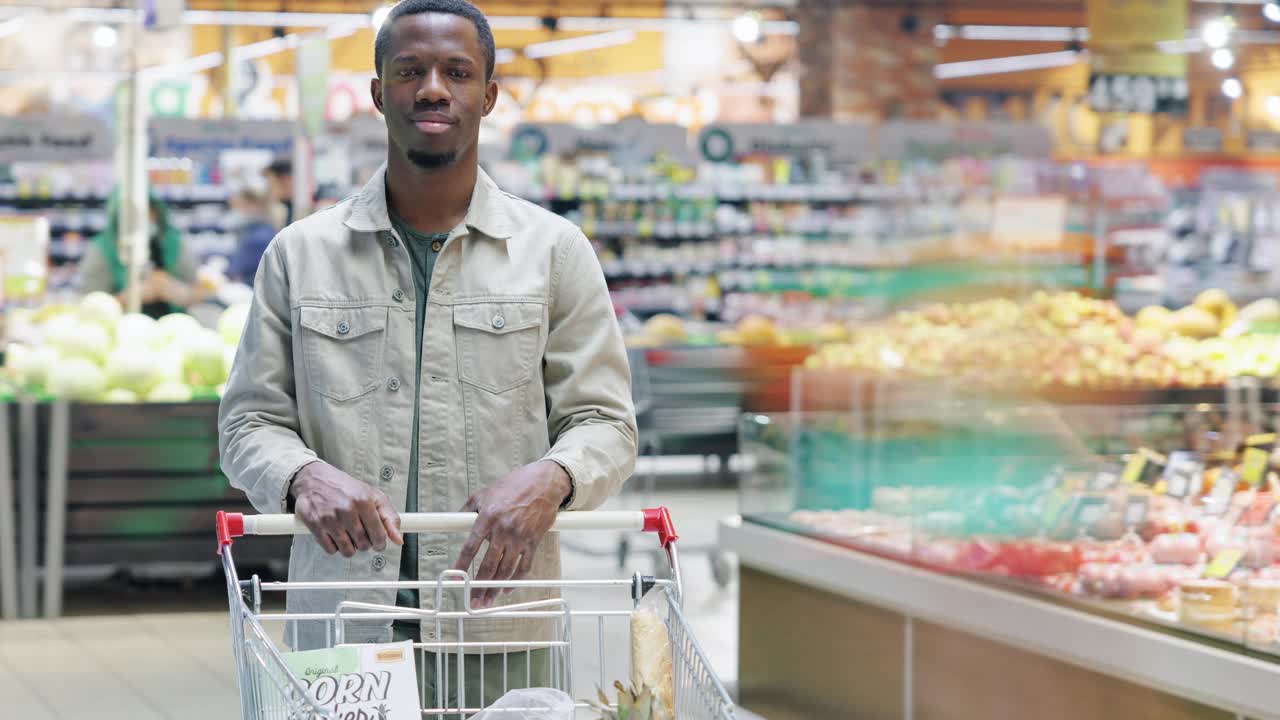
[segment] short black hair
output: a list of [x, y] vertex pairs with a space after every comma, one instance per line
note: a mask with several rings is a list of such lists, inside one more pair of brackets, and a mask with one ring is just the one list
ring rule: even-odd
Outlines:
[[292, 176], [292, 160], [287, 158], [276, 158], [267, 166], [266, 171], [269, 174], [278, 177]]
[[425, 13], [439, 13], [456, 15], [471, 21], [476, 27], [480, 43], [485, 56], [486, 66], [485, 77], [487, 81], [492, 79], [496, 63], [496, 47], [494, 37], [487, 19], [481, 10], [466, 0], [403, 0], [393, 7], [378, 30], [375, 43], [375, 70], [378, 77], [382, 76], [382, 61], [389, 48], [392, 25], [397, 19], [407, 16]]

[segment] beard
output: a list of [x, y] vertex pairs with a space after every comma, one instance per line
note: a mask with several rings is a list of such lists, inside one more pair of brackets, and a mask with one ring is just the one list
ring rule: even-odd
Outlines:
[[451, 151], [440, 153], [433, 153], [415, 150], [408, 150], [406, 154], [407, 159], [418, 168], [424, 170], [437, 170], [450, 166], [456, 162], [458, 155], [456, 151]]

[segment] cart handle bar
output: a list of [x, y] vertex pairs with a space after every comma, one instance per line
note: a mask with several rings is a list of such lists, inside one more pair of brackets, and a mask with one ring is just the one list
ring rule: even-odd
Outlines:
[[[657, 534], [661, 546], [665, 549], [678, 539], [669, 511], [666, 506], [638, 511], [612, 511], [566, 512], [558, 515], [552, 530], [559, 531], [610, 530], [639, 531]], [[220, 554], [222, 548], [231, 546], [234, 539], [247, 535], [305, 535], [310, 531], [296, 515], [284, 514], [250, 515], [217, 511], [216, 528]], [[476, 513], [407, 513], [401, 515], [401, 531], [408, 533], [468, 533], [478, 517]]]

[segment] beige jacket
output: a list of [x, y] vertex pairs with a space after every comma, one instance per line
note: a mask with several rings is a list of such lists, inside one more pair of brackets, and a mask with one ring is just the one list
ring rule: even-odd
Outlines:
[[[458, 511], [472, 493], [527, 463], [550, 458], [566, 468], [575, 486], [570, 510], [594, 509], [615, 493], [634, 468], [637, 437], [625, 348], [598, 260], [583, 232], [561, 217], [503, 192], [481, 171], [464, 222], [453, 230], [438, 256], [431, 281], [422, 353], [419, 507], [424, 511]], [[359, 195], [289, 226], [268, 246], [258, 271], [252, 308], [219, 412], [222, 469], [261, 513], [285, 513], [288, 485], [299, 468], [318, 458], [385, 491], [399, 509], [405, 506], [413, 411], [415, 308], [411, 261], [388, 218], [383, 167]], [[309, 535], [294, 541], [289, 574], [292, 581], [397, 581], [400, 548], [362, 553], [351, 559], [327, 555]], [[394, 590], [291, 591], [287, 604], [290, 613], [333, 613], [341, 598], [394, 605]], [[457, 559], [464, 535], [420, 535], [419, 578], [433, 580]], [[505, 620], [467, 627], [465, 640], [546, 640], [545, 630]], [[554, 534], [543, 541], [530, 576], [550, 580], [560, 575], [559, 543]], [[326, 645], [324, 623], [299, 622], [286, 639], [301, 649]], [[348, 642], [390, 641], [389, 623], [347, 624]], [[505, 597], [504, 603], [554, 596], [526, 591]], [[422, 590], [423, 607], [434, 606], [434, 589]], [[436, 639], [436, 626], [423, 624], [423, 639]]]

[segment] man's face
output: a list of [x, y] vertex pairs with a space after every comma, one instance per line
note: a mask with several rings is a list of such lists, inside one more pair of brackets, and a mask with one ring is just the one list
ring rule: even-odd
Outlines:
[[421, 13], [398, 18], [391, 30], [391, 43], [382, 61], [382, 77], [373, 79], [372, 87], [373, 101], [384, 116], [391, 142], [415, 165], [424, 169], [446, 168], [477, 145], [481, 119], [493, 109], [497, 96], [497, 83], [485, 80], [486, 62], [475, 24], [465, 18], [447, 13]]

